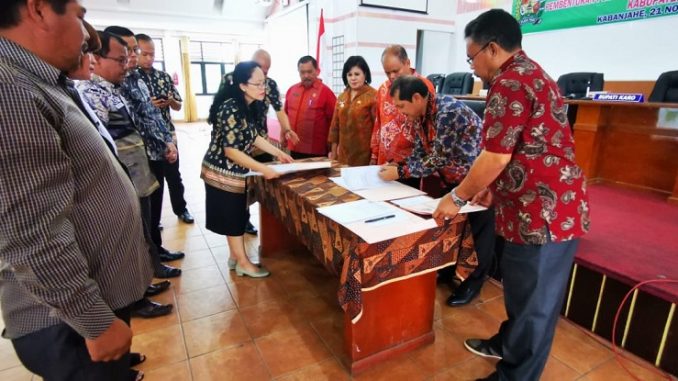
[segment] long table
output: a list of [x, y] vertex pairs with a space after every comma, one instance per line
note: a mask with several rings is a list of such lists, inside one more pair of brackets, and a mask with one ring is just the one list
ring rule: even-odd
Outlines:
[[340, 277], [338, 301], [344, 311], [344, 345], [349, 363], [345, 364], [355, 375], [377, 363], [434, 341], [433, 318], [436, 283], [436, 270], [456, 263], [456, 273], [463, 280], [478, 266], [470, 228], [465, 215], [459, 215], [444, 226], [369, 245], [349, 230], [317, 212], [316, 208], [362, 199], [331, 181], [329, 177], [340, 176], [337, 168], [299, 172], [270, 181], [257, 176], [249, 181], [260, 204], [260, 248], [262, 256], [271, 256], [295, 246], [295, 241], [304, 245], [324, 266], [328, 271]]

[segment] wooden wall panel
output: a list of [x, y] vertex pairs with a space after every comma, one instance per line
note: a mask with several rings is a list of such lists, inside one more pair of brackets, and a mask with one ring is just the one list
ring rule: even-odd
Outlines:
[[602, 90], [615, 93], [640, 93], [644, 94], [646, 101], [651, 93], [655, 83], [655, 81], [606, 81]]

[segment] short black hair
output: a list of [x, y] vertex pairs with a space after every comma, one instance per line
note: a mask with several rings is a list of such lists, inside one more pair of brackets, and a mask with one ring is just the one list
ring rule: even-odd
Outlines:
[[347, 77], [348, 73], [353, 67], [357, 67], [361, 69], [365, 76], [365, 80], [367, 84], [371, 84], [371, 73], [368, 64], [362, 56], [350, 56], [346, 61], [343, 67], [342, 76], [343, 83], [347, 87], [349, 86]]
[[131, 30], [125, 27], [119, 26], [109, 26], [103, 31], [110, 33], [123, 37], [134, 37], [135, 35]]
[[503, 49], [510, 52], [521, 48], [522, 38], [522, 33], [518, 21], [509, 13], [501, 9], [491, 9], [481, 14], [475, 19], [469, 22], [465, 28], [465, 38], [470, 38], [475, 44], [484, 45], [494, 41], [497, 44]]
[[256, 107], [255, 101], [250, 108], [246, 102], [244, 94], [240, 87], [241, 84], [247, 84], [254, 72], [260, 65], [254, 61], [242, 61], [235, 66], [231, 77], [233, 82], [223, 84], [214, 97], [213, 102], [209, 110], [208, 123], [214, 125], [217, 121], [217, 116], [220, 106], [228, 99], [234, 99], [237, 106], [244, 114], [254, 117], [255, 120], [260, 119], [258, 114], [264, 110]]
[[310, 62], [312, 63], [314, 68], [317, 69], [318, 69], [318, 64], [316, 59], [309, 55], [307, 55], [302, 57], [298, 60], [297, 67], [298, 67], [303, 64]]
[[411, 102], [414, 94], [417, 93], [424, 97], [429, 96], [429, 90], [428, 88], [422, 79], [412, 75], [407, 75], [396, 78], [393, 82], [390, 91], [390, 96], [394, 97], [396, 92], [399, 92], [398, 99]]
[[141, 34], [136, 34], [135, 37], [137, 41], [152, 42], [153, 42], [153, 40], [150, 36], [146, 34], [140, 33]]
[[110, 42], [112, 38], [125, 47], [128, 47], [128, 45], [119, 35], [104, 31], [97, 31], [99, 38], [101, 42], [101, 47], [95, 54], [102, 57], [106, 57], [110, 51]]
[[[19, 25], [21, 21], [20, 10], [21, 8], [26, 6], [28, 0], [2, 0], [0, 3], [0, 29], [5, 29]], [[66, 5], [73, 0], [46, 0], [47, 2], [56, 13], [61, 15], [65, 13]]]

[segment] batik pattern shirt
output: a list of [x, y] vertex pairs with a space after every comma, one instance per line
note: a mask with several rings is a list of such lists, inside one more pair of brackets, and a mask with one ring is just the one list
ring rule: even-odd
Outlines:
[[[415, 129], [414, 122], [408, 120], [406, 116], [399, 111], [395, 106], [390, 93], [392, 82], [388, 80], [380, 86], [377, 93], [377, 112], [371, 140], [371, 161], [380, 165], [389, 162], [401, 162], [410, 155], [414, 146], [415, 136]], [[412, 70], [412, 74], [423, 80], [427, 86], [430, 94], [435, 94], [435, 89], [432, 83], [427, 79]]]
[[218, 109], [215, 123], [212, 128], [210, 144], [202, 162], [201, 177], [205, 183], [216, 188], [234, 193], [245, 193], [245, 174], [249, 172], [248, 168], [242, 167], [228, 158], [225, 153], [225, 148], [234, 148], [251, 156], [254, 147], [254, 143], [257, 137], [260, 136], [261, 127], [257, 125], [261, 118], [251, 116], [256, 114], [255, 108], [260, 107], [262, 102], [255, 101], [249, 107], [253, 112], [248, 113], [240, 108], [236, 101], [232, 98], [226, 100]]
[[443, 177], [446, 186], [459, 184], [467, 174], [472, 164], [480, 152], [481, 148], [481, 142], [482, 120], [477, 114], [462, 102], [448, 95], [440, 95], [434, 98], [430, 95], [424, 120], [416, 126], [415, 143], [411, 156], [405, 160], [399, 173], [405, 173], [406, 177], [413, 177], [422, 178], [437, 172]]
[[167, 148], [167, 143], [173, 143], [171, 134], [167, 126], [159, 109], [152, 104], [149, 89], [136, 71], [130, 71], [121, 85], [123, 95], [126, 99], [130, 107], [137, 128], [144, 141], [149, 159], [153, 161], [164, 161]]
[[[172, 80], [171, 76], [167, 73], [153, 68], [148, 73], [138, 67], [137, 71], [149, 90], [150, 96], [156, 98], [161, 97], [172, 98], [181, 103], [182, 99]], [[170, 111], [170, 107], [167, 107], [159, 109], [164, 120], [171, 133], [174, 133], [175, 127], [172, 122]]]
[[566, 241], [582, 236], [590, 229], [589, 208], [585, 177], [581, 169], [575, 162], [574, 139], [568, 122], [565, 105], [556, 84], [539, 65], [520, 51], [504, 63], [493, 80], [488, 93], [484, 124], [484, 141], [486, 150], [495, 153], [512, 155], [511, 161], [491, 186], [495, 197], [497, 232], [511, 242], [521, 244], [541, 244]]
[[351, 91], [348, 87], [338, 98], [334, 112], [328, 140], [329, 144], [337, 144], [337, 161], [350, 166], [361, 166], [368, 165], [370, 161], [370, 147], [371, 137], [376, 111], [376, 89], [366, 84], [359, 91], [353, 99], [351, 99]]

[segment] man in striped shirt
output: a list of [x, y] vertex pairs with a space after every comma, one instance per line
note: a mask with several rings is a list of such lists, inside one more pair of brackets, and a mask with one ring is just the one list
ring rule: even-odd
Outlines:
[[142, 297], [151, 279], [152, 271], [143, 234], [138, 202], [133, 185], [95, 128], [82, 113], [66, 88], [66, 77], [62, 74], [78, 67], [86, 36], [82, 23], [85, 11], [77, 0], [7, 0], [0, 3], [0, 175], [0, 297], [5, 328], [2, 336], [11, 340], [18, 356], [26, 368], [48, 380], [125, 380], [129, 375], [129, 350], [133, 334], [129, 327], [129, 306]]

